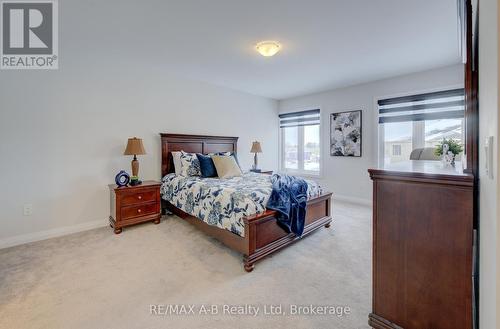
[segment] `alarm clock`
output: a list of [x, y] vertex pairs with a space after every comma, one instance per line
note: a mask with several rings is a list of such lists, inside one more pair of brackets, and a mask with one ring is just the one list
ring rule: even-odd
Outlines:
[[128, 173], [127, 173], [123, 170], [121, 170], [115, 177], [115, 182], [118, 187], [123, 187], [128, 185], [130, 181], [130, 177]]

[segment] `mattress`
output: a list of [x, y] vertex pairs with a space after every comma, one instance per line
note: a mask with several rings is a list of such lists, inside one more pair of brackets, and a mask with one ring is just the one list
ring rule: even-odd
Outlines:
[[[198, 218], [206, 223], [232, 232], [240, 236], [245, 237], [244, 222], [243, 218], [264, 213], [272, 190], [271, 175], [248, 172], [238, 177], [226, 179], [214, 178], [204, 178], [197, 176], [182, 176], [171, 173], [162, 178], [161, 194], [162, 198], [178, 208], [191, 215]], [[322, 194], [322, 189], [316, 182], [306, 179], [308, 186], [308, 197], [314, 197]]]

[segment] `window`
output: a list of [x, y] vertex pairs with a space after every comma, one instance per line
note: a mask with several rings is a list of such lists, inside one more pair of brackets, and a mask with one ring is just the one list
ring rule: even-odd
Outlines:
[[281, 164], [282, 170], [294, 173], [298, 173], [318, 175], [320, 171], [320, 109], [284, 114], [279, 115], [280, 119], [281, 141]]
[[284, 168], [298, 170], [298, 133], [299, 127], [289, 127], [283, 128], [284, 144], [284, 151], [285, 159], [284, 157], [285, 164]]
[[394, 123], [388, 123], [384, 125], [385, 130], [384, 151], [384, 159], [389, 159], [390, 163], [393, 163], [407, 160], [410, 158], [410, 154], [412, 150], [412, 140], [413, 126], [411, 122], [398, 122]]
[[401, 156], [401, 145], [399, 144], [395, 144], [397, 145], [392, 145], [392, 155], [395, 156]]
[[443, 138], [456, 140], [464, 144], [464, 89], [455, 89], [444, 91], [379, 100], [378, 104], [379, 112], [379, 155], [379, 161], [381, 165], [409, 160], [413, 150], [419, 148], [434, 148]]
[[457, 140], [463, 142], [464, 138], [463, 134], [464, 128], [464, 118], [459, 118], [457, 119], [451, 119], [429, 120], [425, 122], [425, 147], [435, 147], [444, 138]]

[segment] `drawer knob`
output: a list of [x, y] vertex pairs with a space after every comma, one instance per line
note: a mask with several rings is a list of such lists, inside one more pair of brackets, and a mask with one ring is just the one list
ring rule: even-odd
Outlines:
[[143, 211], [140, 209], [138, 209], [137, 212], [140, 213]]
[[142, 199], [142, 195], [139, 195], [138, 198], [140, 201]]

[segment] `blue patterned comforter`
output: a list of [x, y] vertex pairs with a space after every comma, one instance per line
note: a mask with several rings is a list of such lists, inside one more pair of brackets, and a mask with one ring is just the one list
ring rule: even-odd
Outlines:
[[[202, 178], [198, 176], [192, 176], [188, 177], [171, 174], [166, 175], [162, 180], [161, 192], [162, 198], [185, 212], [202, 220], [207, 223], [232, 232], [240, 236], [245, 236], [243, 218], [262, 213], [266, 210], [266, 206], [272, 191], [271, 176], [257, 173], [244, 173], [242, 177], [236, 177], [228, 179], [212, 178]], [[322, 193], [321, 187], [313, 181], [306, 180], [308, 187], [307, 191], [308, 197], [315, 197]]]

